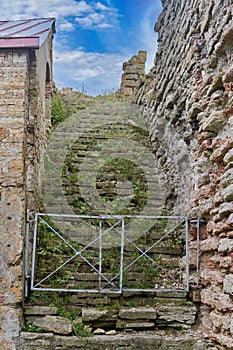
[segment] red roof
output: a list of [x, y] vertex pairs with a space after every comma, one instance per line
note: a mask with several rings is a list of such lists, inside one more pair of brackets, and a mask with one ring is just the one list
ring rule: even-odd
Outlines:
[[34, 48], [39, 48], [43, 43], [46, 39], [48, 35], [51, 30], [55, 32], [55, 18], [41, 18], [39, 19], [31, 19], [12, 21], [0, 21], [0, 48], [19, 48], [23, 47]]

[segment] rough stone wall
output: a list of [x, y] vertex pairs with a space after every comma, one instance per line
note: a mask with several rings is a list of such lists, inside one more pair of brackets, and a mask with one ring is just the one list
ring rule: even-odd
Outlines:
[[1, 326], [0, 335], [0, 347], [3, 349], [13, 349], [12, 338], [18, 335], [20, 327], [21, 310], [19, 306], [22, 302], [23, 292], [23, 263], [22, 259], [23, 249], [23, 234], [25, 227], [25, 209], [26, 203], [25, 180], [26, 137], [25, 133], [27, 116], [25, 106], [28, 106], [28, 67], [27, 65], [28, 57], [27, 53], [22, 51], [14, 52], [11, 49], [0, 53], [1, 61], [1, 67], [0, 71], [1, 77], [0, 123], [1, 153], [1, 173], [0, 177], [1, 197], [1, 238], [0, 242], [1, 248], [1, 253], [0, 257], [1, 261], [0, 270], [1, 280], [0, 305], [0, 322]]
[[[210, 337], [229, 349], [233, 347], [232, 335], [233, 331], [232, 304], [233, 283], [233, 181], [233, 41], [232, 0], [198, 0], [172, 1], [164, 0], [162, 13], [155, 28], [159, 36], [159, 47], [155, 59], [155, 65], [137, 95], [137, 102], [142, 105], [143, 116], [147, 118], [155, 151], [164, 173], [164, 182], [169, 191], [167, 202], [168, 207], [175, 212], [187, 213], [192, 217], [202, 217], [206, 222], [201, 225], [200, 260], [200, 276], [199, 281], [201, 306], [200, 310], [201, 326]], [[190, 236], [190, 264], [196, 266], [196, 260], [192, 253], [197, 245], [196, 236]], [[194, 283], [193, 275], [190, 283]]]
[[[51, 78], [52, 76], [52, 66], [51, 62], [52, 48], [52, 34], [51, 32], [45, 43], [40, 48], [40, 50], [33, 50], [30, 54], [29, 77], [29, 91], [30, 99], [28, 112], [27, 129], [27, 153], [26, 166], [27, 170], [26, 174], [27, 200], [27, 207], [32, 211], [36, 211], [40, 204], [40, 197], [43, 168], [43, 157], [46, 141], [51, 124], [50, 117], [50, 111], [51, 95], [50, 91], [52, 84]], [[49, 77], [46, 76], [46, 68], [47, 62], [49, 65]]]
[[[0, 244], [1, 248], [0, 261], [0, 348], [6, 350], [15, 349], [15, 340], [20, 332], [22, 316], [24, 270], [23, 255], [26, 213], [27, 208], [34, 210], [38, 207], [40, 190], [38, 184], [41, 172], [46, 127], [45, 118], [45, 78], [42, 84], [38, 78], [37, 58], [34, 50], [22, 49], [0, 50], [0, 75], [1, 79], [0, 102], [0, 145], [1, 149], [0, 198], [1, 209], [0, 216], [0, 231], [1, 237]], [[42, 47], [37, 54], [44, 64], [44, 71], [46, 71], [46, 64], [47, 58]]]
[[118, 90], [117, 95], [132, 96], [133, 96], [140, 86], [145, 79], [145, 66], [147, 54], [146, 51], [140, 51], [139, 50], [138, 55], [134, 55], [131, 59], [123, 64], [123, 69], [124, 73], [123, 74], [122, 73], [120, 90]]

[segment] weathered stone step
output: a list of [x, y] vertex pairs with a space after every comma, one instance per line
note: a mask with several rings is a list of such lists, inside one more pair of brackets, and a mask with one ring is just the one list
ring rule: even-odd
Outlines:
[[[145, 307], [141, 306], [141, 307], [126, 308], [122, 307], [120, 309], [114, 308], [114, 304], [112, 308], [106, 307], [101, 309], [96, 307], [82, 307], [80, 315], [75, 321], [75, 323], [80, 324], [82, 323], [87, 325], [93, 329], [102, 328], [107, 330], [111, 327], [113, 329], [142, 329], [151, 328], [155, 330], [162, 327], [168, 327], [176, 329], [189, 329], [194, 325], [197, 311], [195, 307], [191, 303], [187, 302], [182, 305], [176, 305], [172, 303], [168, 304], [157, 305], [156, 307], [149, 306]], [[66, 318], [55, 315], [56, 311], [54, 307], [49, 308], [37, 307], [26, 308], [26, 319], [36, 327], [41, 327], [45, 331], [52, 332], [58, 334], [68, 334], [72, 333], [72, 326], [70, 321]], [[51, 309], [51, 315], [50, 313], [49, 309]]]
[[154, 332], [128, 333], [129, 334], [119, 333], [115, 335], [96, 335], [92, 337], [83, 338], [74, 336], [66, 336], [56, 335], [52, 333], [47, 333], [43, 334], [22, 332], [18, 341], [17, 350], [23, 350], [42, 349], [42, 343], [43, 345], [43, 349], [52, 350], [71, 350], [69, 349], [78, 350], [154, 350], [207, 350], [207, 344], [203, 342], [191, 333], [186, 335], [170, 336], [163, 332], [156, 334]]

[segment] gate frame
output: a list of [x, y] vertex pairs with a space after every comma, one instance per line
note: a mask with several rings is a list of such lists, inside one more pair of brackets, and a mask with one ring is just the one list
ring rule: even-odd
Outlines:
[[[199, 246], [200, 242], [200, 225], [201, 219], [190, 220], [187, 216], [151, 216], [129, 215], [105, 215], [93, 216], [81, 215], [59, 214], [51, 214], [38, 212], [34, 213], [27, 209], [27, 217], [25, 241], [25, 266], [24, 270], [25, 274], [25, 297], [29, 297], [29, 290], [34, 291], [68, 292], [79, 293], [95, 293], [110, 294], [108, 293], [121, 294], [124, 292], [189, 292], [189, 223], [193, 223], [196, 229], [197, 243], [196, 264], [197, 262], [196, 273], [196, 285], [198, 288], [199, 282], [199, 260], [200, 250]], [[114, 219], [121, 221], [121, 238], [120, 263], [118, 276], [114, 276], [109, 280], [105, 278], [110, 284], [113, 279], [119, 276], [119, 290], [100, 289], [77, 289], [55, 288], [47, 288], [37, 287], [41, 282], [48, 278], [48, 276], [44, 279], [34, 285], [36, 252], [37, 242], [37, 226], [39, 217], [61, 217], [83, 219], [99, 219], [100, 221], [98, 237], [88, 245], [99, 239], [100, 240], [99, 253], [99, 258], [102, 259], [102, 246], [101, 242], [103, 234], [102, 229], [102, 224], [103, 220]], [[186, 265], [185, 270], [186, 276], [184, 285], [179, 282], [180, 285], [183, 285], [184, 289], [167, 289], [163, 288], [159, 289], [145, 289], [123, 288], [123, 274], [124, 270], [123, 266], [125, 239], [125, 219], [129, 218], [140, 219], [169, 219], [173, 220], [177, 219], [181, 220], [172, 230], [161, 237], [156, 244], [154, 244], [148, 248], [145, 252], [141, 251], [142, 255], [136, 260], [139, 260], [143, 255], [148, 257], [146, 253], [171, 233], [183, 223], [185, 226], [185, 257]], [[30, 231], [32, 222], [34, 226], [32, 249], [31, 268], [30, 267], [29, 250], [30, 252]], [[72, 247], [77, 253], [71, 258], [70, 258], [63, 264], [49, 275], [50, 276], [76, 257], [81, 254]], [[99, 276], [99, 284], [100, 286], [101, 276], [103, 277], [100, 263], [100, 270], [95, 269]], [[55, 235], [56, 233], [63, 241], [69, 242], [54, 230]], [[86, 261], [92, 268], [94, 266]], [[132, 244], [131, 240], [127, 239], [130, 244]], [[140, 249], [136, 244], [136, 248], [140, 251]], [[130, 264], [130, 266], [134, 264], [135, 260]], [[113, 226], [109, 227], [111, 231]]]

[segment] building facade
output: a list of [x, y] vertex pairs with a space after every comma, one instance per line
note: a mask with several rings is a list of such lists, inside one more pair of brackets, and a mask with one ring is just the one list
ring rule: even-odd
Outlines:
[[1, 207], [0, 218], [0, 281], [0, 349], [15, 349], [15, 340], [18, 336], [21, 327], [22, 309], [24, 294], [23, 282], [24, 278], [24, 258], [23, 254], [26, 219], [26, 207], [35, 211], [39, 204], [40, 183], [46, 134], [50, 124], [50, 92], [52, 77], [52, 42], [55, 29], [55, 21], [53, 18], [35, 19], [0, 22], [0, 76], [1, 80], [0, 99], [0, 146], [1, 150], [0, 157], [0, 203]]

